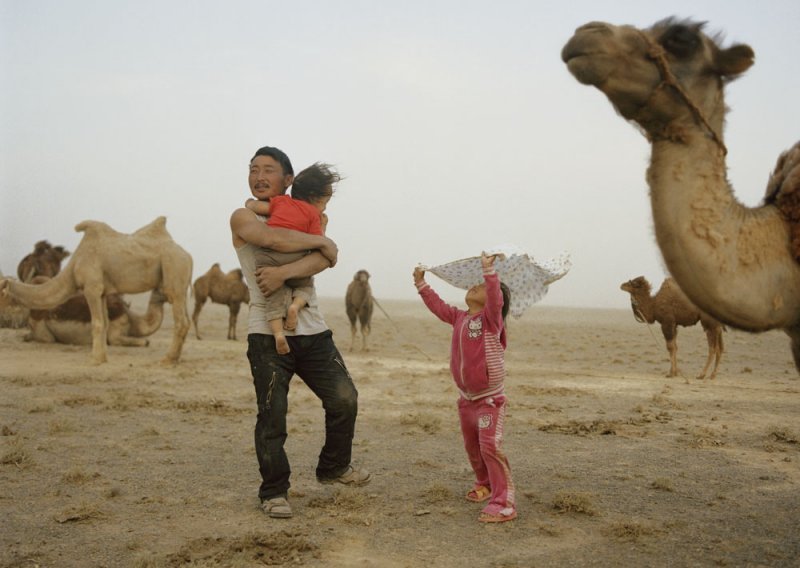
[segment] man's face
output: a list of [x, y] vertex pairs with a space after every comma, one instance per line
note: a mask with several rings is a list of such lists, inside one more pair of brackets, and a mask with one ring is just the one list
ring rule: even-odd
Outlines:
[[256, 199], [265, 200], [278, 195], [284, 194], [286, 190], [291, 184], [293, 180], [293, 176], [288, 174], [284, 174], [282, 167], [275, 159], [270, 156], [257, 156], [250, 162], [248, 181], [251, 193]]

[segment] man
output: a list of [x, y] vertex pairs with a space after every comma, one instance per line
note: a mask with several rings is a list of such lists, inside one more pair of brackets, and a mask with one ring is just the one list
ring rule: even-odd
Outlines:
[[[272, 518], [287, 518], [293, 515], [287, 499], [291, 471], [285, 451], [287, 400], [290, 380], [296, 372], [322, 402], [325, 413], [325, 443], [319, 455], [316, 473], [319, 483], [341, 483], [347, 485], [363, 485], [370, 481], [370, 473], [351, 464], [352, 443], [357, 412], [357, 391], [319, 310], [315, 291], [299, 314], [296, 329], [285, 333], [290, 346], [289, 354], [279, 355], [264, 311], [264, 295], [276, 290], [285, 280], [312, 276], [335, 264], [338, 252], [334, 242], [323, 236], [270, 227], [250, 209], [240, 208], [233, 212], [230, 221], [233, 244], [250, 291], [247, 353], [256, 392], [258, 412], [255, 430], [255, 445], [262, 481], [259, 491], [263, 511]], [[293, 182], [293, 168], [287, 155], [277, 148], [262, 147], [251, 160], [248, 180], [252, 196], [262, 201], [284, 193]], [[260, 246], [283, 252], [312, 251], [292, 264], [262, 269], [257, 277], [255, 273], [255, 251]]]

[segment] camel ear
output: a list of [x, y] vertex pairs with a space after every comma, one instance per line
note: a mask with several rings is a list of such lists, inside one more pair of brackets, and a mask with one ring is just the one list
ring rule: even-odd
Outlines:
[[743, 44], [739, 44], [720, 51], [717, 56], [716, 62], [717, 71], [724, 76], [734, 76], [743, 73], [753, 65], [754, 61], [754, 52], [750, 46]]

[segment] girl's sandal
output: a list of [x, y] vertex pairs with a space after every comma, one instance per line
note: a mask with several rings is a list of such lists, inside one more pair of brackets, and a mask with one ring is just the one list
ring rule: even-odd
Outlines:
[[467, 501], [476, 502], [482, 502], [488, 499], [491, 495], [491, 490], [487, 487], [480, 485], [475, 487], [467, 493], [465, 497]]
[[479, 521], [485, 523], [498, 523], [503, 522], [510, 521], [516, 518], [517, 514], [516, 510], [513, 510], [510, 515], [504, 515], [500, 513], [495, 514], [487, 513], [481, 513], [479, 517]]

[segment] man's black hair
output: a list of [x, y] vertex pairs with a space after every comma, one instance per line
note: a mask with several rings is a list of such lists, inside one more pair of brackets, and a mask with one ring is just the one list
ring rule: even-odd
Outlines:
[[265, 146], [257, 150], [250, 162], [258, 156], [267, 156], [271, 157], [280, 164], [285, 175], [293, 175], [294, 173], [290, 158], [281, 150], [274, 147]]

